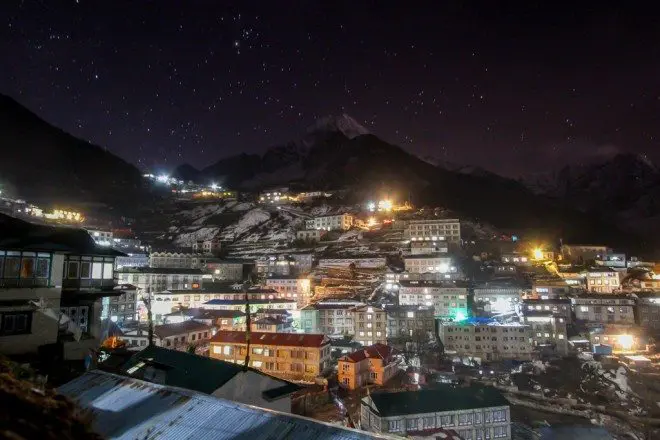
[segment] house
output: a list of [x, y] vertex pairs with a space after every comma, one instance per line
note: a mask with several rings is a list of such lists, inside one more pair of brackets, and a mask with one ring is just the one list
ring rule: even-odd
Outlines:
[[455, 430], [462, 439], [512, 439], [511, 429], [510, 404], [499, 390], [487, 387], [456, 387], [449, 385], [439, 385], [431, 389], [390, 393], [384, 392], [373, 393], [362, 399], [361, 408], [360, 426], [362, 430], [380, 433], [393, 434], [410, 438], [446, 438], [446, 434], [438, 435], [443, 430], [449, 429]]
[[412, 241], [445, 241], [454, 244], [459, 244], [461, 235], [460, 222], [458, 219], [430, 219], [426, 220], [411, 220], [407, 222], [404, 232], [404, 236]]
[[383, 385], [396, 374], [398, 370], [398, 366], [393, 354], [393, 349], [385, 344], [377, 343], [341, 357], [338, 362], [338, 381], [341, 386], [353, 390], [369, 384]]
[[456, 279], [458, 276], [458, 269], [454, 263], [452, 258], [447, 256], [442, 256], [439, 254], [417, 254], [404, 257], [405, 271], [412, 273], [436, 273], [441, 274], [446, 279]]
[[549, 277], [542, 277], [534, 280], [532, 287], [531, 297], [543, 299], [553, 299], [564, 298], [569, 294], [570, 288], [564, 279], [557, 277], [547, 278]]
[[255, 262], [257, 274], [263, 277], [274, 276], [292, 276], [298, 274], [297, 264], [296, 260], [292, 257], [288, 255], [278, 255], [276, 256], [263, 256], [258, 258]]
[[[154, 325], [154, 345], [169, 348], [180, 350], [186, 350], [193, 346], [199, 346], [207, 343], [215, 331], [215, 327], [193, 320], [188, 320], [183, 322], [158, 325]], [[142, 349], [148, 345], [148, 329], [143, 326], [131, 329], [123, 329], [123, 335], [119, 338], [126, 342], [128, 349]]]
[[377, 307], [363, 305], [355, 308], [350, 311], [353, 317], [354, 328], [352, 333], [356, 341], [365, 346], [370, 346], [374, 344], [387, 344], [386, 332], [387, 326], [387, 316], [384, 310]]
[[246, 320], [244, 312], [239, 310], [222, 310], [210, 309], [194, 308], [192, 309], [184, 309], [164, 315], [162, 320], [166, 324], [170, 324], [183, 322], [188, 320], [192, 320], [203, 323], [209, 326], [214, 326], [221, 330], [244, 330]]
[[436, 330], [433, 307], [417, 306], [394, 306], [385, 308], [387, 319], [387, 334], [388, 338], [406, 337], [412, 337], [415, 332], [422, 331], [427, 338], [431, 338], [435, 335]]
[[604, 266], [614, 268], [625, 269], [627, 266], [626, 253], [607, 253], [609, 254], [597, 255], [594, 262], [598, 266]]
[[[104, 438], [121, 440], [146, 439], [156, 436], [160, 440], [170, 440], [211, 438], [215, 440], [235, 440], [243, 438], [263, 438], [265, 432], [269, 439], [330, 439], [363, 440], [382, 437], [365, 432], [330, 424], [272, 409], [264, 409], [259, 405], [242, 403], [173, 386], [157, 384], [95, 370], [87, 373], [58, 388], [58, 392], [75, 402], [91, 419], [91, 428]], [[260, 393], [266, 401], [272, 395], [280, 392], [276, 387], [272, 393], [264, 391]]]
[[249, 336], [250, 348], [250, 366], [270, 374], [287, 379], [313, 381], [315, 377], [319, 376], [326, 366], [330, 358], [330, 343], [326, 336], [321, 334], [276, 333], [251, 332], [247, 336], [245, 332], [225, 331], [218, 331], [211, 341], [210, 357], [239, 364], [244, 362], [248, 353], [247, 342]]
[[219, 261], [207, 262], [206, 265], [206, 269], [217, 279], [229, 281], [243, 281], [246, 277], [248, 271], [249, 273], [250, 264], [241, 260], [217, 260]]
[[7, 355], [34, 355], [46, 348], [54, 349], [67, 360], [81, 360], [92, 349], [98, 348], [105, 337], [101, 326], [102, 310], [102, 301], [110, 297], [125, 294], [114, 281], [114, 270], [115, 256], [124, 255], [107, 247], [98, 246], [85, 230], [70, 228], [38, 225], [0, 214], [0, 319], [2, 323], [0, 330], [0, 353]]
[[589, 341], [592, 346], [600, 344], [611, 346], [613, 353], [634, 353], [648, 350], [648, 339], [644, 331], [640, 327], [633, 325], [625, 325], [609, 324], [591, 329], [589, 336]]
[[587, 288], [590, 292], [601, 293], [613, 293], [621, 290], [619, 275], [619, 273], [610, 267], [606, 266], [594, 266], [587, 269], [586, 280]]
[[635, 304], [635, 300], [627, 296], [606, 294], [604, 295], [590, 294], [577, 297], [571, 299], [576, 320], [595, 323], [605, 323], [634, 324], [635, 320], [634, 314]]
[[318, 260], [318, 267], [321, 268], [348, 269], [351, 267], [355, 267], [357, 269], [363, 268], [372, 269], [379, 269], [387, 267], [387, 261], [385, 257], [356, 257], [354, 258], [323, 258]]
[[281, 298], [292, 298], [296, 300], [299, 308], [303, 307], [309, 303], [312, 293], [311, 284], [311, 280], [307, 277], [281, 276], [270, 276], [265, 279], [264, 284], [267, 288], [272, 289], [279, 293]]
[[344, 301], [322, 301], [307, 305], [301, 309], [301, 322], [302, 330], [306, 333], [321, 333], [329, 335], [353, 335], [355, 330], [353, 311], [355, 307], [364, 305], [362, 302], [346, 300]]
[[138, 253], [126, 252], [126, 256], [117, 256], [115, 260], [115, 266], [117, 270], [121, 269], [125, 267], [145, 267], [149, 266], [149, 256], [145, 253]]
[[520, 360], [532, 360], [532, 341], [531, 326], [515, 323], [502, 324], [495, 322], [487, 323], [455, 322], [453, 323], [440, 323], [438, 327], [438, 336], [444, 345], [446, 353], [452, 353], [458, 356], [478, 359], [484, 361], [494, 361], [507, 359]]
[[468, 316], [467, 297], [468, 292], [466, 287], [461, 286], [457, 283], [451, 282], [409, 281], [400, 281], [400, 287], [398, 295], [399, 305], [422, 306], [433, 307], [436, 316], [455, 319]]
[[557, 266], [557, 275], [563, 279], [569, 287], [576, 289], [582, 289], [586, 288], [586, 269], [582, 266], [577, 266], [569, 264], [567, 265], [563, 264]]
[[207, 240], [197, 240], [192, 243], [192, 253], [210, 256], [217, 255], [220, 253], [221, 247], [221, 243], [219, 239], [215, 238]]
[[110, 296], [104, 305], [102, 319], [108, 319], [121, 325], [135, 321], [138, 316], [138, 299], [137, 287], [130, 285], [119, 285], [122, 292], [120, 295]]
[[327, 231], [320, 229], [306, 229], [304, 230], [300, 230], [296, 232], [296, 239], [300, 240], [312, 242], [320, 242], [322, 238], [326, 235]]
[[314, 229], [320, 229], [328, 231], [335, 230], [340, 230], [344, 231], [348, 230], [353, 226], [354, 218], [351, 214], [346, 213], [337, 215], [320, 216], [305, 221], [305, 229], [309, 230]]
[[522, 288], [515, 283], [506, 281], [488, 281], [477, 283], [473, 288], [475, 304], [482, 306], [484, 311], [497, 314], [511, 312], [515, 310], [521, 299], [522, 293]]
[[256, 369], [193, 354], [183, 351], [178, 351], [155, 346], [149, 346], [133, 355], [120, 369], [120, 373], [131, 378], [158, 384], [176, 387], [238, 402], [284, 412], [291, 412], [291, 394], [301, 388], [289, 382], [264, 373]]
[[550, 312], [554, 315], [560, 316], [564, 319], [566, 323], [572, 323], [573, 319], [572, 313], [572, 304], [571, 299], [567, 298], [561, 299], [526, 299], [522, 301], [521, 312], [523, 316], [531, 312]]
[[153, 292], [161, 292], [165, 290], [191, 290], [201, 288], [203, 273], [200, 269], [170, 268], [138, 267], [125, 267], [117, 270], [117, 275], [119, 283], [124, 284], [130, 284], [136, 286], [139, 295], [149, 294]]
[[287, 333], [291, 333], [294, 331], [292, 325], [292, 320], [282, 317], [278, 317], [268, 316], [266, 317], [258, 318], [251, 321], [251, 330], [255, 332]]
[[[250, 313], [255, 313], [260, 309], [267, 308], [289, 310], [296, 310], [296, 303], [294, 300], [273, 298], [275, 299], [249, 299], [249, 305]], [[202, 308], [206, 309], [225, 310], [231, 310], [246, 311], [247, 302], [243, 299], [234, 299], [230, 300], [218, 299], [213, 299], [203, 304]]]
[[531, 266], [532, 262], [531, 258], [523, 254], [514, 252], [512, 253], [503, 253], [501, 256], [501, 262], [505, 264], [512, 264], [516, 266]]
[[637, 320], [637, 324], [647, 329], [654, 330], [660, 330], [660, 294], [652, 293], [647, 294], [643, 293], [637, 293], [636, 296], [638, 297], [636, 305], [637, 313], [636, 312]]
[[149, 257], [149, 266], [153, 268], [187, 269], [198, 269], [202, 267], [200, 255], [195, 253], [173, 252], [152, 252]]
[[563, 244], [560, 249], [560, 252], [564, 260], [572, 262], [584, 263], [591, 260], [595, 260], [600, 255], [605, 255], [610, 253], [610, 249], [604, 245], [574, 244]]

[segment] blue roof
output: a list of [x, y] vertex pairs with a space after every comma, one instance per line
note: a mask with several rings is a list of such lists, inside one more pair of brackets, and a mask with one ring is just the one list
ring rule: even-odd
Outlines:
[[95, 431], [108, 439], [133, 440], [137, 438], [143, 440], [194, 439], [198, 440], [211, 439], [233, 439], [268, 440], [312, 438], [316, 440], [337, 439], [344, 440], [382, 438], [393, 438], [332, 425], [302, 417], [238, 403], [179, 388], [158, 385], [96, 370], [88, 372], [59, 388], [59, 392], [77, 402], [79, 406], [90, 411], [93, 417], [92, 426]]

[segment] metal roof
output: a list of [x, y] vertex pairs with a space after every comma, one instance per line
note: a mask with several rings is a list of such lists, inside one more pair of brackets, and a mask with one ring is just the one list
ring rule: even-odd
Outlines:
[[177, 388], [163, 386], [102, 372], [97, 370], [83, 375], [59, 388], [59, 392], [72, 399], [92, 413], [94, 430], [108, 439], [142, 440], [157, 439], [161, 440], [176, 439], [215, 440], [230, 439], [271, 440], [312, 438], [316, 440], [336, 439], [343, 440], [381, 438], [393, 438], [332, 425], [302, 417], [237, 403]]

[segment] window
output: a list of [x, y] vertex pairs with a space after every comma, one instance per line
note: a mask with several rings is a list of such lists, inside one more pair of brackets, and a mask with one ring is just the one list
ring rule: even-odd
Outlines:
[[504, 410], [495, 410], [497, 411], [493, 411], [493, 422], [507, 421], [506, 420], [506, 411]]
[[407, 419], [406, 422], [406, 430], [408, 431], [412, 431], [417, 430], [418, 420], [418, 419], [414, 418], [416, 419]]
[[401, 424], [401, 420], [392, 420], [388, 422], [388, 432], [397, 432], [401, 431], [402, 427]]
[[103, 279], [113, 279], [114, 266], [113, 263], [104, 263], [103, 270]]
[[0, 335], [8, 335], [29, 334], [31, 331], [31, 327], [32, 313], [28, 312], [24, 312], [22, 313], [6, 313], [0, 314], [0, 322], [2, 325], [0, 328]]
[[92, 278], [95, 279], [102, 279], [103, 269], [103, 263], [98, 262], [94, 262], [92, 265]]
[[507, 430], [506, 426], [495, 426], [493, 430], [493, 434], [494, 438], [505, 437], [507, 436]]
[[79, 278], [79, 262], [75, 261], [69, 261], [67, 265], [67, 278], [71, 279], [75, 279]]
[[472, 424], [472, 414], [460, 414], [458, 419], [459, 425], [463, 425]]
[[425, 429], [434, 428], [435, 426], [435, 417], [424, 417], [423, 420], [423, 428]]
[[440, 422], [441, 422], [441, 426], [450, 426], [454, 424], [453, 417], [452, 415], [448, 415], [446, 416], [442, 416]]
[[232, 353], [232, 346], [226, 345], [223, 348], [223, 354], [226, 355], [231, 355]]

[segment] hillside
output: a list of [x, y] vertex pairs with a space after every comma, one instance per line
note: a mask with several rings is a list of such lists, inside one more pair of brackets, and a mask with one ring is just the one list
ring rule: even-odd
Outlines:
[[[142, 187], [142, 177], [137, 168], [100, 147], [76, 138], [49, 124], [9, 97], [0, 94], [0, 144], [2, 152], [0, 163], [0, 183], [17, 197], [23, 198], [35, 203], [51, 204], [56, 203], [74, 206], [90, 207], [103, 205], [115, 208], [122, 212], [131, 212], [145, 193]], [[132, 194], [130, 199], [125, 194]]]

